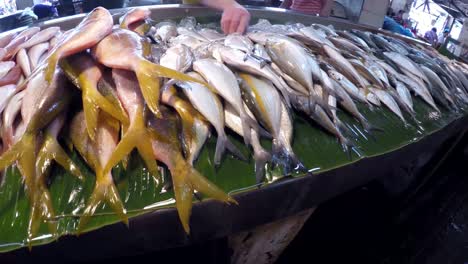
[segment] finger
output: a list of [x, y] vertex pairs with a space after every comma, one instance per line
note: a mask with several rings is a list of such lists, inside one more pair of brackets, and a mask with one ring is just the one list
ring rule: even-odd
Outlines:
[[244, 15], [245, 16], [242, 16], [238, 26], [236, 32], [242, 34], [244, 33], [249, 22], [249, 18], [248, 17]]
[[228, 24], [227, 18], [223, 15], [221, 22], [221, 27], [224, 33], [227, 34]]
[[238, 27], [240, 22], [240, 18], [234, 18], [233, 20], [232, 18], [229, 28], [229, 33], [232, 33], [236, 32], [236, 31]]

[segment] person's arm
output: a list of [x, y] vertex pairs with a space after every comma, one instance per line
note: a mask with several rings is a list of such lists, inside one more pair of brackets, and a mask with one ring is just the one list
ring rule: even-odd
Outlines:
[[217, 0], [200, 0], [200, 4], [222, 11], [223, 11], [221, 22], [221, 26], [223, 30], [226, 34], [237, 32], [238, 33], [243, 33], [248, 25], [250, 21], [250, 14], [244, 7], [233, 0], [225, 0], [221, 1]]
[[292, 3], [292, 0], [284, 0], [280, 6], [279, 6], [280, 8], [289, 9]]
[[334, 1], [335, 0], [322, 0], [322, 8], [319, 15], [322, 16], [326, 17], [330, 16], [331, 11], [333, 7]]

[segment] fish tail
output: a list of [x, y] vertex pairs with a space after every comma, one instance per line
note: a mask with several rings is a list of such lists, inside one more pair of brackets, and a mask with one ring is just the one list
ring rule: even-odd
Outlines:
[[137, 149], [140, 155], [144, 161], [148, 170], [152, 174], [156, 181], [159, 181], [159, 173], [151, 145], [148, 140], [151, 138], [151, 134], [146, 125], [145, 127], [143, 113], [137, 115], [136, 119], [132, 125], [128, 129], [113, 152], [104, 169], [104, 173], [108, 173], [111, 169], [127, 156], [134, 148], [138, 148]]
[[242, 160], [246, 160], [246, 158], [238, 149], [229, 139], [226, 135], [225, 133], [220, 133], [218, 136], [215, 153], [214, 162], [217, 167], [220, 163], [222, 157], [226, 149], [228, 150], [237, 157]]
[[284, 143], [277, 139], [273, 139], [272, 152], [272, 156], [271, 160], [274, 167], [279, 166], [283, 168], [284, 175], [288, 175], [294, 173], [302, 173], [307, 172], [306, 168], [293, 152], [288, 149], [284, 144]]
[[[94, 108], [93, 115], [95, 112], [95, 119], [97, 120], [98, 111], [98, 107], [105, 112], [111, 116], [115, 118], [124, 124], [128, 124], [128, 117], [126, 113], [120, 108], [115, 106], [111, 103], [103, 96], [99, 92], [98, 90], [93, 87], [89, 87], [91, 88], [83, 89], [83, 103], [86, 103], [90, 107]], [[85, 119], [86, 117], [86, 108], [83, 106], [85, 110]]]
[[27, 242], [29, 250], [33, 249], [32, 248], [32, 242], [34, 238], [37, 234], [41, 225], [45, 220], [49, 219], [48, 224], [49, 233], [56, 237], [57, 233], [57, 221], [50, 221], [50, 219], [56, 217], [53, 209], [51, 196], [44, 183], [40, 177], [37, 181], [37, 190], [39, 190], [30, 196], [31, 206], [30, 217], [28, 222], [27, 235]]
[[179, 216], [179, 218], [186, 233], [190, 233], [189, 219], [191, 214], [193, 193], [196, 190], [211, 198], [227, 203], [231, 203], [238, 204], [235, 200], [214, 184], [201, 175], [198, 171], [191, 166], [181, 157], [175, 162], [175, 166], [171, 168], [171, 172], [175, 196], [176, 202], [176, 206]]
[[140, 87], [141, 91], [146, 103], [151, 111], [157, 116], [155, 117], [161, 118], [162, 116], [159, 107], [160, 87], [160, 83], [159, 76], [154, 68], [155, 64], [145, 60], [143, 60], [139, 63], [139, 67], [135, 71]]
[[96, 180], [93, 192], [92, 193], [88, 200], [87, 205], [81, 216], [78, 226], [77, 231], [77, 235], [81, 234], [89, 221], [94, 214], [98, 207], [103, 203], [108, 204], [119, 218], [124, 223], [128, 226], [128, 217], [124, 206], [120, 198], [119, 192], [116, 187], [110, 174], [104, 175], [102, 170], [96, 170]]
[[45, 138], [41, 148], [37, 156], [36, 167], [36, 174], [42, 177], [46, 172], [50, 165], [50, 161], [54, 160], [65, 169], [82, 181], [84, 180], [84, 176], [79, 169], [69, 157], [65, 151], [60, 145], [55, 138], [48, 133], [45, 133]]
[[143, 96], [145, 99], [150, 109], [157, 117], [161, 117], [158, 105], [159, 99], [159, 91], [160, 87], [158, 78], [163, 77], [173, 79], [180, 81], [193, 82], [199, 83], [207, 87], [212, 91], [217, 91], [214, 88], [205, 82], [198, 79], [182, 73], [163, 66], [152, 63], [146, 60], [141, 60], [138, 64], [137, 68], [135, 72], [139, 81]]
[[264, 180], [265, 176], [265, 170], [266, 164], [272, 160], [272, 155], [264, 149], [260, 149], [259, 151], [255, 151], [254, 154], [255, 165], [256, 183], [260, 183]]
[[47, 65], [44, 70], [45, 72], [45, 80], [48, 82], [46, 83], [51, 83], [52, 79], [56, 69], [58, 63], [59, 57], [57, 52], [55, 52], [48, 58]]

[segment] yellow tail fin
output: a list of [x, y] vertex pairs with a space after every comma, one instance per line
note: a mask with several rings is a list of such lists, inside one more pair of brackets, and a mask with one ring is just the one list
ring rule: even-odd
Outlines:
[[40, 150], [37, 156], [36, 167], [36, 174], [39, 178], [45, 176], [46, 171], [50, 165], [51, 161], [54, 160], [66, 170], [71, 173], [79, 179], [83, 181], [84, 177], [80, 170], [68, 156], [67, 154], [54, 137], [48, 133], [44, 133], [44, 141]]
[[196, 190], [211, 198], [224, 202], [237, 204], [237, 202], [213, 183], [201, 175], [197, 170], [192, 167], [184, 160], [181, 158], [174, 164], [176, 164], [175, 168], [172, 168], [171, 173], [174, 189], [176, 201], [176, 207], [178, 211], [179, 218], [186, 233], [190, 233], [189, 219], [191, 214], [193, 191]]
[[104, 169], [104, 173], [108, 172], [116, 165], [122, 160], [136, 147], [140, 155], [143, 159], [149, 171], [153, 176], [158, 183], [159, 181], [159, 173], [155, 159], [150, 141], [150, 133], [144, 122], [143, 110], [141, 109], [135, 120], [130, 126], [120, 141], [106, 165]]
[[52, 80], [55, 70], [57, 66], [58, 60], [58, 56], [56, 52], [54, 52], [48, 59], [47, 65], [45, 69], [45, 78], [46, 82], [50, 84]]
[[122, 221], [128, 226], [128, 216], [126, 215], [126, 211], [122, 202], [118, 191], [113, 181], [111, 174], [109, 173], [105, 175], [103, 174], [102, 170], [96, 170], [96, 181], [95, 186], [93, 192], [88, 200], [87, 205], [82, 215], [78, 226], [77, 233], [80, 234], [86, 226], [86, 225], [94, 214], [96, 210], [103, 202], [108, 204]]
[[27, 233], [27, 243], [30, 251], [32, 247], [32, 242], [39, 230], [41, 223], [45, 220], [49, 219], [48, 223], [49, 231], [53, 236], [57, 236], [57, 222], [49, 220], [55, 216], [52, 204], [52, 200], [50, 194], [45, 185], [41, 180], [42, 179], [37, 179], [36, 186], [37, 184], [37, 191], [30, 197], [31, 205], [30, 220], [29, 218]]
[[217, 91], [214, 88], [205, 82], [198, 79], [182, 73], [150, 62], [146, 60], [141, 60], [135, 70], [142, 94], [151, 111], [158, 117], [162, 117], [158, 106], [160, 94], [159, 88], [160, 89], [159, 77], [169, 78], [181, 81], [194, 82], [199, 83], [207, 87], [212, 91]]

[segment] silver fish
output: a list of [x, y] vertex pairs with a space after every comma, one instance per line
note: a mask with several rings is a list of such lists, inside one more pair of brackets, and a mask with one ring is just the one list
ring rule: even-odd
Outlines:
[[241, 91], [235, 76], [232, 71], [223, 64], [213, 59], [203, 59], [194, 61], [193, 66], [194, 70], [200, 74], [204, 79], [216, 89], [217, 93], [233, 106], [240, 115], [242, 122], [244, 134], [244, 140], [247, 145], [250, 141], [250, 128], [258, 129], [258, 126], [246, 113], [242, 102]]
[[[182, 90], [192, 104], [214, 127], [217, 133], [217, 141], [214, 162], [217, 166], [220, 164], [222, 156], [226, 149], [228, 150], [237, 156], [242, 157], [244, 156], [242, 154], [229, 139], [226, 135], [224, 129], [224, 113], [223, 106], [217, 95], [213, 93], [206, 87], [200, 84], [191, 82], [179, 82], [178, 85], [183, 88]], [[195, 78], [202, 79], [197, 73], [192, 72], [188, 74]]]
[[[266, 165], [271, 159], [271, 154], [261, 145], [260, 140], [259, 134], [255, 130], [251, 129], [251, 145], [254, 152], [255, 167], [256, 179], [257, 183], [261, 182], [265, 176], [265, 169]], [[225, 122], [226, 126], [242, 137], [244, 137], [242, 126], [242, 122], [239, 115], [233, 107], [229, 103], [225, 107], [224, 112]]]
[[187, 71], [192, 65], [193, 59], [194, 61], [194, 56], [191, 51], [186, 45], [182, 44], [178, 44], [167, 49], [165, 53], [161, 57], [159, 63], [161, 65], [178, 71], [183, 72]]

